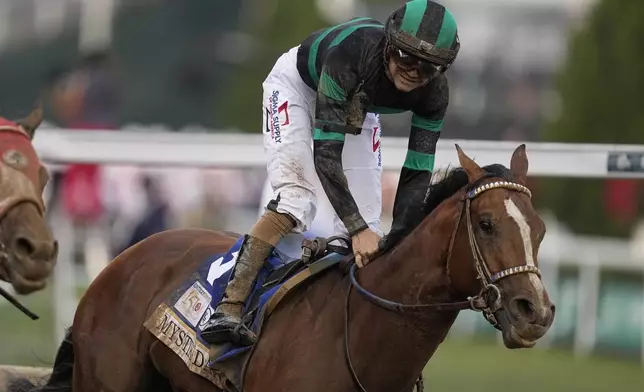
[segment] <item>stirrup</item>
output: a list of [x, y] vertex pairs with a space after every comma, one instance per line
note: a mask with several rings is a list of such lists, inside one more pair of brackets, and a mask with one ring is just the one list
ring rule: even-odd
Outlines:
[[249, 346], [254, 344], [256, 340], [256, 334], [247, 327], [240, 318], [223, 313], [218, 312], [213, 314], [206, 326], [201, 332], [201, 336], [203, 340], [210, 344], [217, 345], [228, 343], [232, 343], [237, 346]]

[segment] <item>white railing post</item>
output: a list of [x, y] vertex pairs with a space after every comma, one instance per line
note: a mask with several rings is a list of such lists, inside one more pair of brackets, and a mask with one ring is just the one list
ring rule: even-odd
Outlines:
[[585, 356], [591, 353], [594, 347], [596, 338], [596, 329], [600, 279], [600, 267], [597, 258], [597, 254], [590, 249], [577, 249], [579, 255], [585, 259], [585, 265], [580, 265], [577, 304], [577, 313], [576, 328], [574, 346], [574, 354], [580, 356]]
[[77, 305], [74, 260], [75, 235], [73, 226], [69, 220], [64, 218], [64, 212], [59, 209], [53, 212], [52, 217], [52, 226], [59, 244], [59, 252], [57, 265], [54, 269], [53, 290], [54, 325], [55, 337], [53, 344], [57, 347], [64, 337], [65, 329], [71, 326]]

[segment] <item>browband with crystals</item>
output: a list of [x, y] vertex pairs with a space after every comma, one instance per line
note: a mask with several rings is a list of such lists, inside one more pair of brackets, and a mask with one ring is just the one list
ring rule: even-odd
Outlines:
[[505, 181], [496, 181], [494, 182], [488, 183], [480, 186], [468, 192], [465, 196], [469, 199], [473, 199], [481, 193], [488, 190], [496, 188], [505, 188], [515, 190], [527, 194], [531, 199], [531, 192], [526, 186], [519, 184], [511, 182]]

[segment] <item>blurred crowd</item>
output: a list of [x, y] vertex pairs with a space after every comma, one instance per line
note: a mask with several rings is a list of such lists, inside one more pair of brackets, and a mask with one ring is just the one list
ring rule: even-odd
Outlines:
[[[224, 80], [230, 68], [249, 68], [248, 62], [234, 65], [234, 58], [244, 59], [243, 51], [258, 47], [248, 43], [248, 29], [243, 23], [259, 3], [251, 0], [218, 6], [222, 11], [211, 16], [226, 21], [228, 27], [224, 30], [222, 23], [208, 20], [206, 11], [216, 9], [211, 3], [193, 0], [177, 5], [164, 1], [102, 1], [104, 10], [114, 11], [115, 43], [82, 50], [66, 59], [47, 65], [46, 77], [40, 87], [48, 108], [45, 126], [84, 131], [95, 129], [119, 131], [130, 122], [130, 116], [140, 108], [153, 106], [140, 104], [140, 100], [160, 101], [143, 117], [172, 111], [178, 119], [192, 117], [198, 125], [208, 129], [227, 111], [214, 103], [210, 112], [208, 104], [236, 94]], [[568, 33], [583, 17], [588, 1], [549, 2], [531, 1], [516, 3], [445, 0], [459, 18], [459, 29], [463, 48], [455, 65], [449, 72], [451, 101], [443, 137], [497, 140], [540, 140], [543, 123], [561, 111], [553, 76], [565, 57]], [[101, 167], [91, 164], [73, 164], [56, 171], [48, 190], [50, 208], [64, 215], [81, 234], [86, 227], [99, 227], [108, 234], [111, 256], [153, 233], [173, 227], [190, 226], [245, 231], [256, 215], [266, 170], [146, 170], [134, 167]], [[83, 17], [82, 2], [54, 0], [45, 4], [34, 0], [2, 0], [0, 7], [11, 15], [8, 32], [0, 36], [0, 56], [17, 57], [15, 35], [41, 37], [64, 36], [65, 28], [53, 29], [54, 21], [69, 23]], [[637, 213], [637, 183], [629, 180], [608, 180], [603, 182], [605, 210], [617, 221], [626, 221]], [[356, 1], [345, 1], [348, 10], [383, 19], [399, 1]], [[383, 224], [386, 231], [392, 208], [399, 173], [391, 172], [383, 176]], [[382, 116], [385, 136], [404, 136], [408, 129], [409, 114]], [[328, 24], [338, 22], [342, 17], [322, 6], [323, 2], [314, 2], [321, 20]], [[249, 112], [260, 114], [256, 98], [239, 110], [242, 116]], [[264, 18], [278, 18], [281, 5], [274, 1], [275, 10], [263, 9]], [[170, 36], [160, 30], [166, 23], [177, 23], [176, 33]], [[157, 36], [164, 41], [165, 47], [150, 45], [150, 39]], [[155, 80], [132, 90], [138, 79]], [[17, 30], [18, 20], [35, 29]], [[158, 120], [161, 125], [180, 130], [181, 126]], [[261, 79], [268, 69], [258, 69], [255, 78]], [[197, 114], [199, 105], [206, 107], [206, 114]], [[246, 132], [259, 132], [260, 123], [254, 129], [240, 129]], [[276, 49], [285, 52], [290, 44]], [[257, 83], [254, 94], [260, 94], [260, 87]], [[537, 184], [531, 184], [538, 198]], [[42, 34], [43, 24], [50, 29]]]

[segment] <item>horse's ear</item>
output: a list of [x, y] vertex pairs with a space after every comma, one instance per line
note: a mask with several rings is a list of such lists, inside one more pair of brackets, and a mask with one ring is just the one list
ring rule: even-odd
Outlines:
[[460, 164], [467, 174], [470, 183], [475, 181], [485, 175], [485, 171], [476, 163], [464, 153], [458, 144], [455, 144]]
[[16, 121], [25, 131], [32, 140], [36, 130], [41, 123], [43, 119], [43, 113], [42, 104], [40, 100], [36, 104], [36, 106], [28, 116], [22, 119]]
[[528, 161], [526, 153], [526, 148], [525, 144], [521, 144], [521, 145], [517, 147], [513, 153], [510, 164], [510, 169], [514, 176], [516, 181], [521, 184], [525, 186], [528, 168]]

